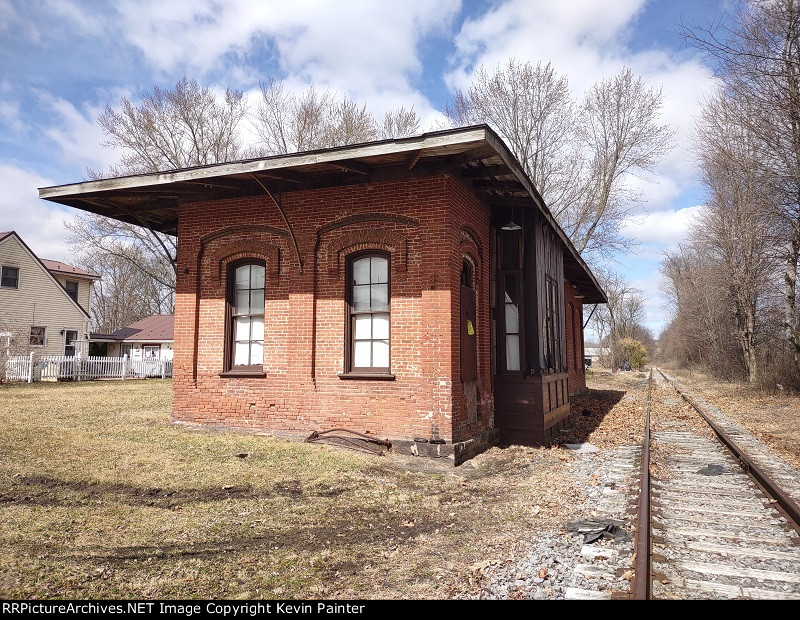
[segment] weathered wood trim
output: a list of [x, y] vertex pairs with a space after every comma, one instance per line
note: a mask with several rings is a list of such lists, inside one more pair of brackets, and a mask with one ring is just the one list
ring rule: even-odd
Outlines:
[[165, 172], [136, 175], [39, 188], [39, 198], [51, 199], [71, 195], [161, 185], [184, 181], [200, 180], [212, 177], [243, 174], [309, 165], [343, 162], [356, 159], [423, 150], [449, 146], [466, 146], [472, 144], [478, 146], [488, 138], [489, 132], [487, 127], [479, 126], [463, 130], [439, 132], [414, 137], [286, 155], [274, 156], [260, 159], [211, 165]]

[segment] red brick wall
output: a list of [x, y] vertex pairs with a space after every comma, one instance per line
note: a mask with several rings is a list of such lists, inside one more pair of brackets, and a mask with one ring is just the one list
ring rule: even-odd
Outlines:
[[577, 292], [571, 284], [565, 280], [565, 311], [567, 367], [569, 378], [569, 391], [571, 395], [586, 389], [586, 384], [584, 362], [584, 348], [582, 319], [582, 299], [577, 297]]
[[[176, 303], [173, 416], [174, 420], [308, 433], [337, 426], [394, 438], [432, 437], [461, 440], [492, 426], [493, 409], [489, 363], [488, 283], [488, 211], [450, 175], [284, 193], [281, 202], [298, 241], [302, 270], [285, 222], [268, 196], [181, 205], [179, 218], [178, 287]], [[345, 345], [345, 256], [367, 247], [391, 252], [391, 368], [396, 380], [342, 379]], [[267, 264], [265, 327], [264, 378], [221, 377], [225, 340], [225, 277], [227, 263], [248, 256], [263, 258]], [[479, 395], [482, 415], [471, 425], [466, 418], [466, 400], [459, 373], [459, 277], [465, 253], [474, 261], [479, 285], [478, 317]]]

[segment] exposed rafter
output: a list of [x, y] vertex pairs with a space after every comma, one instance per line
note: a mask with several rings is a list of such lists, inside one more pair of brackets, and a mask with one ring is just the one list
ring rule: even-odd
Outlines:
[[372, 168], [365, 164], [351, 160], [342, 160], [334, 163], [332, 162], [330, 165], [345, 171], [349, 171], [364, 175], [370, 175], [372, 172]]

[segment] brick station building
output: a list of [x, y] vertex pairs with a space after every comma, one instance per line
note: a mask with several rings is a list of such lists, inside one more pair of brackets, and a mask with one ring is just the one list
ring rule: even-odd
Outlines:
[[[607, 301], [596, 279], [553, 218], [539, 194], [501, 139], [488, 126], [473, 126], [407, 138], [40, 189], [39, 197], [178, 236], [172, 417], [175, 421], [300, 433], [341, 427], [392, 439], [395, 446], [455, 454], [458, 463], [501, 437], [512, 443], [546, 443], [568, 422], [570, 395], [584, 389], [582, 306]], [[444, 446], [419, 440], [444, 440]]]

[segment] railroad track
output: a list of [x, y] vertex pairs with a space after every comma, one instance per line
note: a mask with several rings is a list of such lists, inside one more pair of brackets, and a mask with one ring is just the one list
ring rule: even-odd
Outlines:
[[800, 599], [800, 510], [796, 504], [800, 495], [800, 474], [774, 456], [763, 445], [661, 371], [651, 372], [646, 440], [642, 453], [642, 471], [632, 597], [639, 599], [733, 598], [752, 599]]

